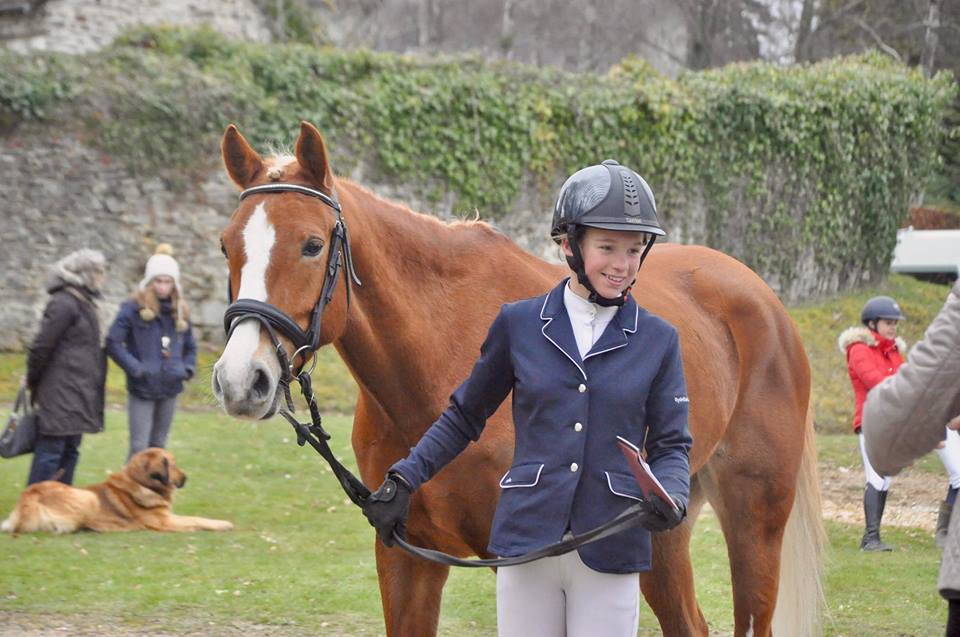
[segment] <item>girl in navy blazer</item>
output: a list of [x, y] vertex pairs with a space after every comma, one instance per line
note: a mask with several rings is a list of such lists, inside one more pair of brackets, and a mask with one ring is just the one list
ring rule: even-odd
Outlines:
[[576, 172], [563, 185], [554, 212], [551, 236], [560, 244], [573, 275], [543, 296], [504, 305], [493, 323], [470, 376], [453, 393], [450, 404], [406, 458], [391, 466], [383, 485], [368, 500], [363, 511], [386, 545], [393, 545], [392, 533], [403, 530], [411, 493], [480, 436], [486, 421], [512, 390], [516, 447], [512, 466], [500, 481], [501, 495], [493, 522], [489, 550], [503, 557], [520, 555], [599, 526], [643, 498], [615, 440], [619, 435], [646, 449], [649, 466], [675, 502], [676, 509], [654, 497], [647, 504], [649, 521], [560, 556], [497, 570], [498, 629], [500, 637], [558, 636], [635, 636], [638, 627], [639, 573], [651, 569], [650, 531], [666, 531], [684, 520], [689, 490], [689, 453], [688, 404], [677, 332], [669, 323], [639, 307], [629, 293], [639, 268], [657, 237], [665, 234], [658, 223], [653, 195], [645, 181], [631, 170], [609, 160]]
[[189, 309], [180, 292], [179, 267], [168, 244], [161, 244], [147, 262], [144, 276], [132, 298], [122, 304], [107, 336], [107, 352], [126, 373], [130, 440], [127, 460], [138, 452], [149, 447], [165, 447], [174, 415], [177, 396], [183, 389], [183, 383], [194, 376], [197, 350], [189, 320]]

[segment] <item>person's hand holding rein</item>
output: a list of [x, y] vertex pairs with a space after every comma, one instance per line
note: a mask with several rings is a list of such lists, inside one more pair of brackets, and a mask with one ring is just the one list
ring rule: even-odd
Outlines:
[[368, 497], [362, 506], [362, 512], [377, 532], [385, 546], [392, 547], [395, 543], [393, 537], [395, 531], [399, 536], [404, 537], [406, 529], [405, 525], [409, 510], [409, 503], [412, 491], [406, 480], [397, 473], [388, 474], [380, 487]]

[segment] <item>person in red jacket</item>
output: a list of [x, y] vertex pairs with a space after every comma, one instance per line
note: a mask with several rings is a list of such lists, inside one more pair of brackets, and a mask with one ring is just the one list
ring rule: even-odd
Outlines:
[[881, 476], [874, 470], [867, 457], [863, 438], [860, 434], [863, 405], [869, 391], [887, 377], [894, 374], [903, 362], [901, 351], [906, 349], [905, 343], [897, 337], [898, 321], [904, 318], [896, 301], [889, 296], [878, 296], [868, 300], [861, 312], [861, 321], [865, 327], [852, 327], [844, 331], [838, 339], [839, 350], [846, 355], [848, 370], [855, 397], [855, 409], [853, 423], [854, 432], [858, 435], [866, 479], [864, 498], [865, 532], [860, 545], [862, 551], [890, 551], [894, 548], [881, 541], [879, 531], [891, 478]]

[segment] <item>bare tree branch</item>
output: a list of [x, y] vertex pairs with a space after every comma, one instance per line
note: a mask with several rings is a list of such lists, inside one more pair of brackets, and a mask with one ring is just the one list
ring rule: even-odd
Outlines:
[[927, 21], [927, 28], [925, 36], [925, 48], [923, 58], [923, 67], [925, 74], [929, 77], [933, 75], [935, 55], [938, 42], [938, 37], [937, 30], [940, 24], [940, 0], [930, 0]]
[[817, 30], [820, 30], [829, 25], [835, 22], [845, 19], [847, 14], [864, 4], [864, 0], [853, 0], [833, 13], [820, 16], [820, 20], [818, 21]]
[[803, 0], [803, 4], [794, 51], [794, 61], [799, 63], [807, 60], [809, 42], [813, 31], [812, 26], [814, 14], [816, 9], [815, 4], [815, 0]]
[[902, 57], [894, 48], [885, 43], [876, 31], [868, 25], [865, 21], [858, 17], [851, 18], [851, 21], [867, 33], [874, 41], [880, 49], [895, 59], [902, 62]]

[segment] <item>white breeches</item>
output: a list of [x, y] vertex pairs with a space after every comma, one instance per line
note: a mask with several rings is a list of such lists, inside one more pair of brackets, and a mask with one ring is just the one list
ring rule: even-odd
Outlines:
[[524, 565], [499, 568], [496, 574], [498, 637], [636, 637], [639, 618], [639, 577], [638, 573], [612, 574], [594, 571], [583, 563], [576, 550], [564, 555], [540, 559]]
[[873, 468], [868, 458], [865, 446], [865, 437], [861, 432], [858, 437], [866, 479], [866, 482], [874, 487], [877, 491], [887, 491], [891, 483], [891, 478], [880, 476]]
[[944, 467], [948, 474], [949, 483], [951, 488], [960, 488], [960, 435], [956, 430], [947, 429], [944, 448], [936, 450], [939, 457]]

